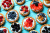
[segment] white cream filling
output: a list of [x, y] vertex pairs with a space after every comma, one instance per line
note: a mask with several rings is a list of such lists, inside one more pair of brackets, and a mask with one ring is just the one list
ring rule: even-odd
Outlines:
[[8, 33], [8, 30], [5, 28], [0, 28], [0, 30], [6, 29], [7, 30], [6, 33]]
[[[21, 24], [20, 26], [20, 30], [18, 32], [14, 31], [13, 32], [17, 33], [21, 31]], [[11, 31], [13, 29], [11, 26]], [[18, 23], [17, 23], [15, 24], [20, 24]], [[13, 23], [13, 25], [14, 25], [14, 24]]]
[[[2, 4], [3, 8], [8, 9], [13, 5], [13, 4], [12, 0], [11, 1], [12, 5], [8, 8], [6, 3], [5, 2], [6, 7], [5, 8]], [[4, 1], [6, 0], [4, 0], [2, 0]], [[8, 1], [6, 1], [6, 2], [7, 2]], [[3, 2], [2, 1], [2, 3], [3, 3]]]
[[44, 0], [44, 4], [48, 6], [50, 6], [50, 2], [48, 5]]
[[[45, 26], [41, 29], [41, 33], [42, 33], [42, 30], [46, 30], [44, 28]], [[48, 29], [50, 26], [47, 26]]]
[[[10, 19], [8, 20], [12, 21], [16, 20], [18, 15], [17, 15], [18, 14], [14, 11], [16, 14], [16, 16], [15, 19]], [[7, 17], [8, 19], [8, 16], [9, 12], [8, 12]], [[12, 11], [14, 10], [10, 11], [10, 12], [14, 12]]]
[[[34, 19], [33, 22], [31, 23], [33, 23], [32, 27], [24, 27], [26, 28], [28, 29], [33, 28], [34, 24]], [[24, 19], [23, 23], [23, 27], [24, 26], [24, 22], [29, 18], [25, 18], [27, 19]], [[30, 19], [31, 19], [31, 18], [30, 17]]]
[[[45, 20], [44, 21], [40, 21], [38, 18], [38, 16], [36, 16], [37, 20], [37, 21], [42, 23], [46, 21], [46, 18], [44, 18]], [[39, 15], [38, 13], [37, 15]], [[45, 16], [46, 16], [46, 15], [45, 14]]]
[[[23, 15], [28, 13], [29, 12], [29, 8], [28, 7], [28, 12], [24, 13], [23, 14]], [[21, 8], [20, 7], [20, 9], [21, 9]], [[21, 11], [20, 12], [21, 14]]]

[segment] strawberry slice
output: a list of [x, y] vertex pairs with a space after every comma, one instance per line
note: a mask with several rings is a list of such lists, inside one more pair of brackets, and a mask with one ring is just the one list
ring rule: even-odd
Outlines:
[[1, 4], [4, 5], [4, 3]]
[[3, 6], [6, 7], [6, 5]]
[[8, 9], [10, 6], [11, 5], [7, 5]]
[[4, 33], [6, 33], [7, 30], [5, 29], [3, 29]]
[[2, 22], [2, 19], [0, 19], [0, 22]]
[[0, 16], [0, 19], [4, 18], [2, 17], [4, 16]]
[[38, 6], [42, 6], [43, 4], [42, 3], [38, 3]]

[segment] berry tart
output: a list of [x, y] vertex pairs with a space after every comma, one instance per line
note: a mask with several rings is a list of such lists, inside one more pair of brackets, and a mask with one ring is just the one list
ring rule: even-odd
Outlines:
[[38, 12], [42, 11], [43, 7], [43, 6], [42, 2], [38, 0], [39, 1], [33, 0], [35, 1], [31, 1], [30, 6], [30, 7], [34, 12]]
[[22, 16], [27, 16], [30, 12], [29, 8], [27, 7], [29, 6], [23, 5], [25, 6], [21, 6], [19, 11]]
[[8, 28], [4, 27], [0, 27], [0, 33], [9, 33], [9, 32]]
[[47, 13], [50, 18], [50, 8], [49, 8]]
[[35, 30], [32, 30], [28, 33], [39, 33]]
[[40, 33], [50, 33], [50, 25], [46, 24], [44, 25], [40, 28]]
[[4, 15], [0, 13], [0, 25], [3, 25], [5, 21], [5, 19]]
[[7, 10], [11, 9], [14, 5], [14, 4], [13, 0], [2, 0], [2, 5], [1, 5], [3, 9]]
[[17, 23], [13, 23], [10, 28], [13, 33], [17, 33], [21, 32], [22, 28], [21, 24], [20, 24], [16, 22]]
[[36, 22], [34, 18], [30, 17], [25, 17], [22, 22], [23, 27], [27, 30], [33, 30], [31, 29], [35, 28], [36, 24]]
[[50, 7], [50, 0], [43, 0], [43, 4], [47, 7]]
[[24, 4], [25, 0], [15, 0], [16, 3], [20, 5]]
[[41, 12], [42, 13], [38, 13], [36, 17], [37, 22], [41, 24], [44, 24], [47, 20], [47, 18], [46, 14], [45, 14]]
[[10, 10], [6, 13], [6, 17], [7, 21], [12, 22], [10, 23], [17, 21], [19, 17], [19, 15], [17, 11], [15, 10]]

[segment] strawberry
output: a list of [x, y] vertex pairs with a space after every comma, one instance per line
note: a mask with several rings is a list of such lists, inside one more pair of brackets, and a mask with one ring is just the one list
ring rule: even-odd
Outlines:
[[3, 6], [6, 7], [6, 5]]
[[28, 20], [27, 18], [26, 22], [30, 21]]
[[3, 3], [6, 3], [6, 1], [3, 1]]
[[7, 6], [9, 3], [10, 2], [6, 2]]
[[5, 29], [3, 29], [4, 33], [6, 33], [7, 30]]
[[4, 18], [2, 17], [4, 16], [0, 16], [0, 19]]
[[28, 9], [24, 10], [27, 12], [28, 12]]
[[11, 5], [7, 5], [8, 9], [10, 6]]
[[0, 22], [2, 22], [2, 19], [0, 19]]
[[4, 3], [1, 4], [4, 5]]
[[7, 0], [10, 2], [11, 2], [11, 0]]
[[12, 5], [11, 1], [10, 4], [11, 5]]
[[23, 6], [20, 8], [23, 9], [25, 7]]
[[32, 23], [28, 26], [32, 27]]

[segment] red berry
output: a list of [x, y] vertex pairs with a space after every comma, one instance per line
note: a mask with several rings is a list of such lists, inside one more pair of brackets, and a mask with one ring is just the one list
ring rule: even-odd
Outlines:
[[6, 7], [6, 5], [3, 6]]
[[24, 10], [27, 12], [28, 12], [28, 9]]
[[2, 19], [0, 19], [0, 22], [2, 22]]
[[29, 7], [25, 6], [26, 9], [29, 9], [27, 8]]
[[10, 6], [11, 5], [7, 5], [8, 9]]
[[0, 19], [4, 18], [2, 17], [4, 16], [0, 16]]
[[6, 4], [9, 4], [9, 2], [6, 2]]
[[27, 18], [26, 22], [30, 21], [28, 20]]
[[20, 8], [23, 9], [25, 7], [23, 6]]
[[32, 21], [28, 21], [29, 25], [31, 22]]
[[5, 29], [3, 29], [4, 33], [6, 33], [7, 30]]
[[4, 5], [4, 3], [1, 4]]
[[6, 3], [6, 1], [3, 1], [3, 3]]
[[27, 19], [30, 20], [30, 18]]
[[4, 0], [7, 1], [9, 0]]
[[10, 4], [11, 5], [12, 5], [11, 1]]
[[31, 22], [34, 22], [32, 21], [34, 20], [30, 19]]
[[7, 0], [10, 2], [11, 2], [11, 0]]

